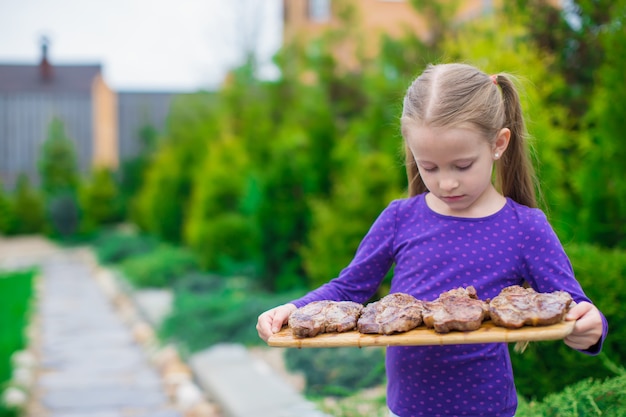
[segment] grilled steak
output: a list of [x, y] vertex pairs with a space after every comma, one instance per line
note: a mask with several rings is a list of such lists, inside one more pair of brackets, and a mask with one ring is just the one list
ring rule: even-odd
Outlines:
[[394, 293], [388, 295], [377, 301], [369, 304], [365, 306], [359, 319], [357, 325], [359, 332], [364, 333], [390, 334], [408, 331], [418, 326], [422, 323], [422, 316], [423, 302], [408, 294], [400, 293]]
[[531, 288], [524, 288], [520, 286], [511, 286], [503, 289], [500, 294], [490, 301], [489, 306], [491, 318], [496, 325], [509, 328], [519, 328], [525, 325], [539, 326], [546, 325], [555, 324], [563, 320], [564, 316], [567, 311], [572, 300], [571, 295], [564, 291], [557, 291], [550, 293], [537, 293]]
[[298, 338], [313, 337], [320, 333], [341, 332], [349, 331], [354, 329], [363, 308], [362, 304], [349, 301], [340, 301], [342, 302], [324, 300], [320, 301], [312, 302], [298, 309], [291, 314], [288, 321], [288, 325], [292, 328], [293, 335]]
[[431, 302], [424, 303], [423, 319], [426, 326], [433, 329], [439, 333], [447, 333], [453, 330], [466, 331], [477, 330], [485, 319], [489, 316], [488, 304], [478, 299], [476, 291], [472, 285], [465, 288], [458, 288], [442, 293], [439, 298]]

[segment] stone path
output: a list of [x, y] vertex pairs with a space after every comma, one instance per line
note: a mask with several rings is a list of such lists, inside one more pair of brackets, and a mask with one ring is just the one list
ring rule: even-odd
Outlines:
[[40, 276], [37, 281], [36, 312], [30, 331], [30, 352], [35, 355], [34, 377], [29, 389], [29, 401], [23, 417], [329, 417], [316, 409], [275, 369], [240, 345], [217, 345], [188, 357], [189, 366], [182, 360], [174, 348], [160, 345], [152, 328], [166, 310], [162, 296], [153, 292], [142, 294], [130, 293], [112, 272], [97, 265], [90, 251], [78, 249], [61, 249], [38, 237], [7, 239], [0, 238], [0, 269], [17, 269], [35, 265], [39, 266]]
[[179, 417], [181, 413], [173, 408], [165, 393], [161, 378], [143, 350], [134, 339], [130, 329], [125, 325], [90, 275], [89, 267], [83, 263], [78, 262], [69, 255], [59, 255], [53, 259], [44, 263], [42, 270], [41, 292], [46, 295], [39, 301], [39, 335], [40, 373], [35, 392], [38, 406], [37, 415], [53, 417], [120, 417], [124, 416], [167, 417]]
[[26, 354], [35, 358], [29, 369], [23, 369], [21, 375], [30, 374], [30, 378], [25, 378], [29, 397], [24, 413], [25, 417], [221, 417], [218, 407], [206, 401], [202, 392], [194, 385], [192, 373], [171, 348], [157, 346], [152, 330], [133, 309], [133, 304], [118, 290], [105, 270], [99, 269], [89, 251], [61, 249], [38, 236], [11, 239], [0, 239], [0, 268], [9, 270], [35, 266], [39, 268], [32, 325], [29, 331], [30, 346]]

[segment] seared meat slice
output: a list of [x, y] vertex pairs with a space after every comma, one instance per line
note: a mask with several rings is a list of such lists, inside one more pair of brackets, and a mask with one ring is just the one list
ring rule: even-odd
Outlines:
[[433, 329], [439, 333], [447, 333], [453, 330], [466, 331], [478, 330], [484, 320], [488, 318], [489, 314], [487, 303], [478, 299], [476, 291], [472, 285], [466, 288], [458, 288], [442, 293], [439, 298], [431, 302], [426, 302], [424, 306], [423, 319], [426, 326]]
[[491, 318], [496, 325], [509, 328], [519, 328], [525, 325], [539, 326], [546, 325], [555, 324], [562, 321], [572, 301], [571, 295], [564, 291], [557, 291], [550, 293], [537, 293], [533, 288], [524, 288], [520, 286], [511, 286], [503, 289], [498, 296], [491, 300], [489, 306]]
[[369, 304], [365, 306], [357, 325], [359, 332], [364, 333], [390, 334], [408, 331], [418, 326], [422, 323], [422, 316], [423, 302], [408, 294], [400, 293], [394, 293], [388, 295], [377, 301]]
[[288, 321], [288, 325], [292, 328], [293, 336], [300, 338], [313, 337], [320, 333], [339, 332], [349, 331], [354, 329], [363, 308], [362, 304], [349, 301], [333, 301], [326, 300], [320, 301], [312, 302], [298, 309], [291, 314]]

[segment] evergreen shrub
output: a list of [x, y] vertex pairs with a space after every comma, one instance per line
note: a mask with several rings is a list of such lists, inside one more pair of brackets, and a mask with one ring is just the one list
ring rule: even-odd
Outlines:
[[174, 287], [175, 296], [173, 312], [165, 321], [162, 328], [163, 339], [175, 340], [189, 351], [197, 351], [218, 343], [238, 343], [246, 345], [258, 345], [263, 343], [257, 333], [255, 327], [258, 315], [271, 308], [295, 298], [295, 294], [274, 295], [259, 290], [256, 283], [244, 277], [221, 277], [214, 275], [196, 272], [181, 277]]
[[82, 187], [79, 194], [81, 207], [83, 211], [82, 223], [82, 227], [85, 231], [89, 231], [101, 226], [113, 224], [122, 221], [122, 199], [112, 171], [107, 168], [97, 168], [93, 170], [90, 181]]
[[198, 270], [199, 266], [195, 257], [189, 250], [165, 244], [161, 244], [152, 251], [134, 256], [125, 260], [120, 264], [120, 268], [125, 276], [133, 286], [140, 288], [152, 287], [159, 288], [172, 286], [179, 279], [187, 273]]
[[19, 175], [15, 191], [12, 197], [12, 214], [13, 226], [12, 230], [13, 234], [32, 234], [45, 232], [48, 226], [45, 214], [45, 206], [43, 196], [40, 192], [31, 185], [30, 181], [26, 175]]
[[104, 231], [92, 242], [97, 256], [100, 262], [104, 264], [113, 264], [120, 263], [128, 258], [139, 255], [148, 253], [155, 249], [159, 244], [156, 238], [147, 235], [127, 233], [116, 231]]
[[0, 235], [7, 235], [12, 233], [15, 228], [14, 223], [14, 215], [13, 206], [10, 198], [8, 194], [4, 189], [3, 185], [0, 181]]
[[530, 402], [521, 398], [516, 416], [521, 417], [581, 417], [588, 416], [621, 417], [626, 416], [626, 373], [616, 377], [600, 380], [589, 378], [567, 387], [561, 392], [549, 395], [542, 402]]
[[341, 348], [299, 349], [290, 349], [286, 351], [285, 358], [288, 369], [304, 373], [306, 381], [306, 394], [313, 396], [348, 396], [359, 390], [376, 386], [384, 382], [385, 377], [384, 348], [369, 347], [364, 349], [349, 347]]
[[73, 192], [67, 191], [65, 192], [60, 192], [51, 197], [49, 201], [48, 212], [49, 217], [52, 228], [53, 236], [68, 237], [78, 231], [79, 223], [79, 204], [76, 197]]

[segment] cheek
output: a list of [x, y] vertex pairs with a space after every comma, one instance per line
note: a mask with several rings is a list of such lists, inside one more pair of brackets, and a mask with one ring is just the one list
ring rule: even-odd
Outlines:
[[434, 180], [434, 176], [433, 174], [423, 170], [419, 169], [418, 169], [420, 177], [421, 177], [422, 181], [426, 186], [426, 187], [430, 189], [430, 184], [432, 184]]
[[480, 170], [475, 173], [475, 181], [478, 182], [485, 182], [492, 183], [493, 165], [489, 164], [486, 165], [480, 168]]

